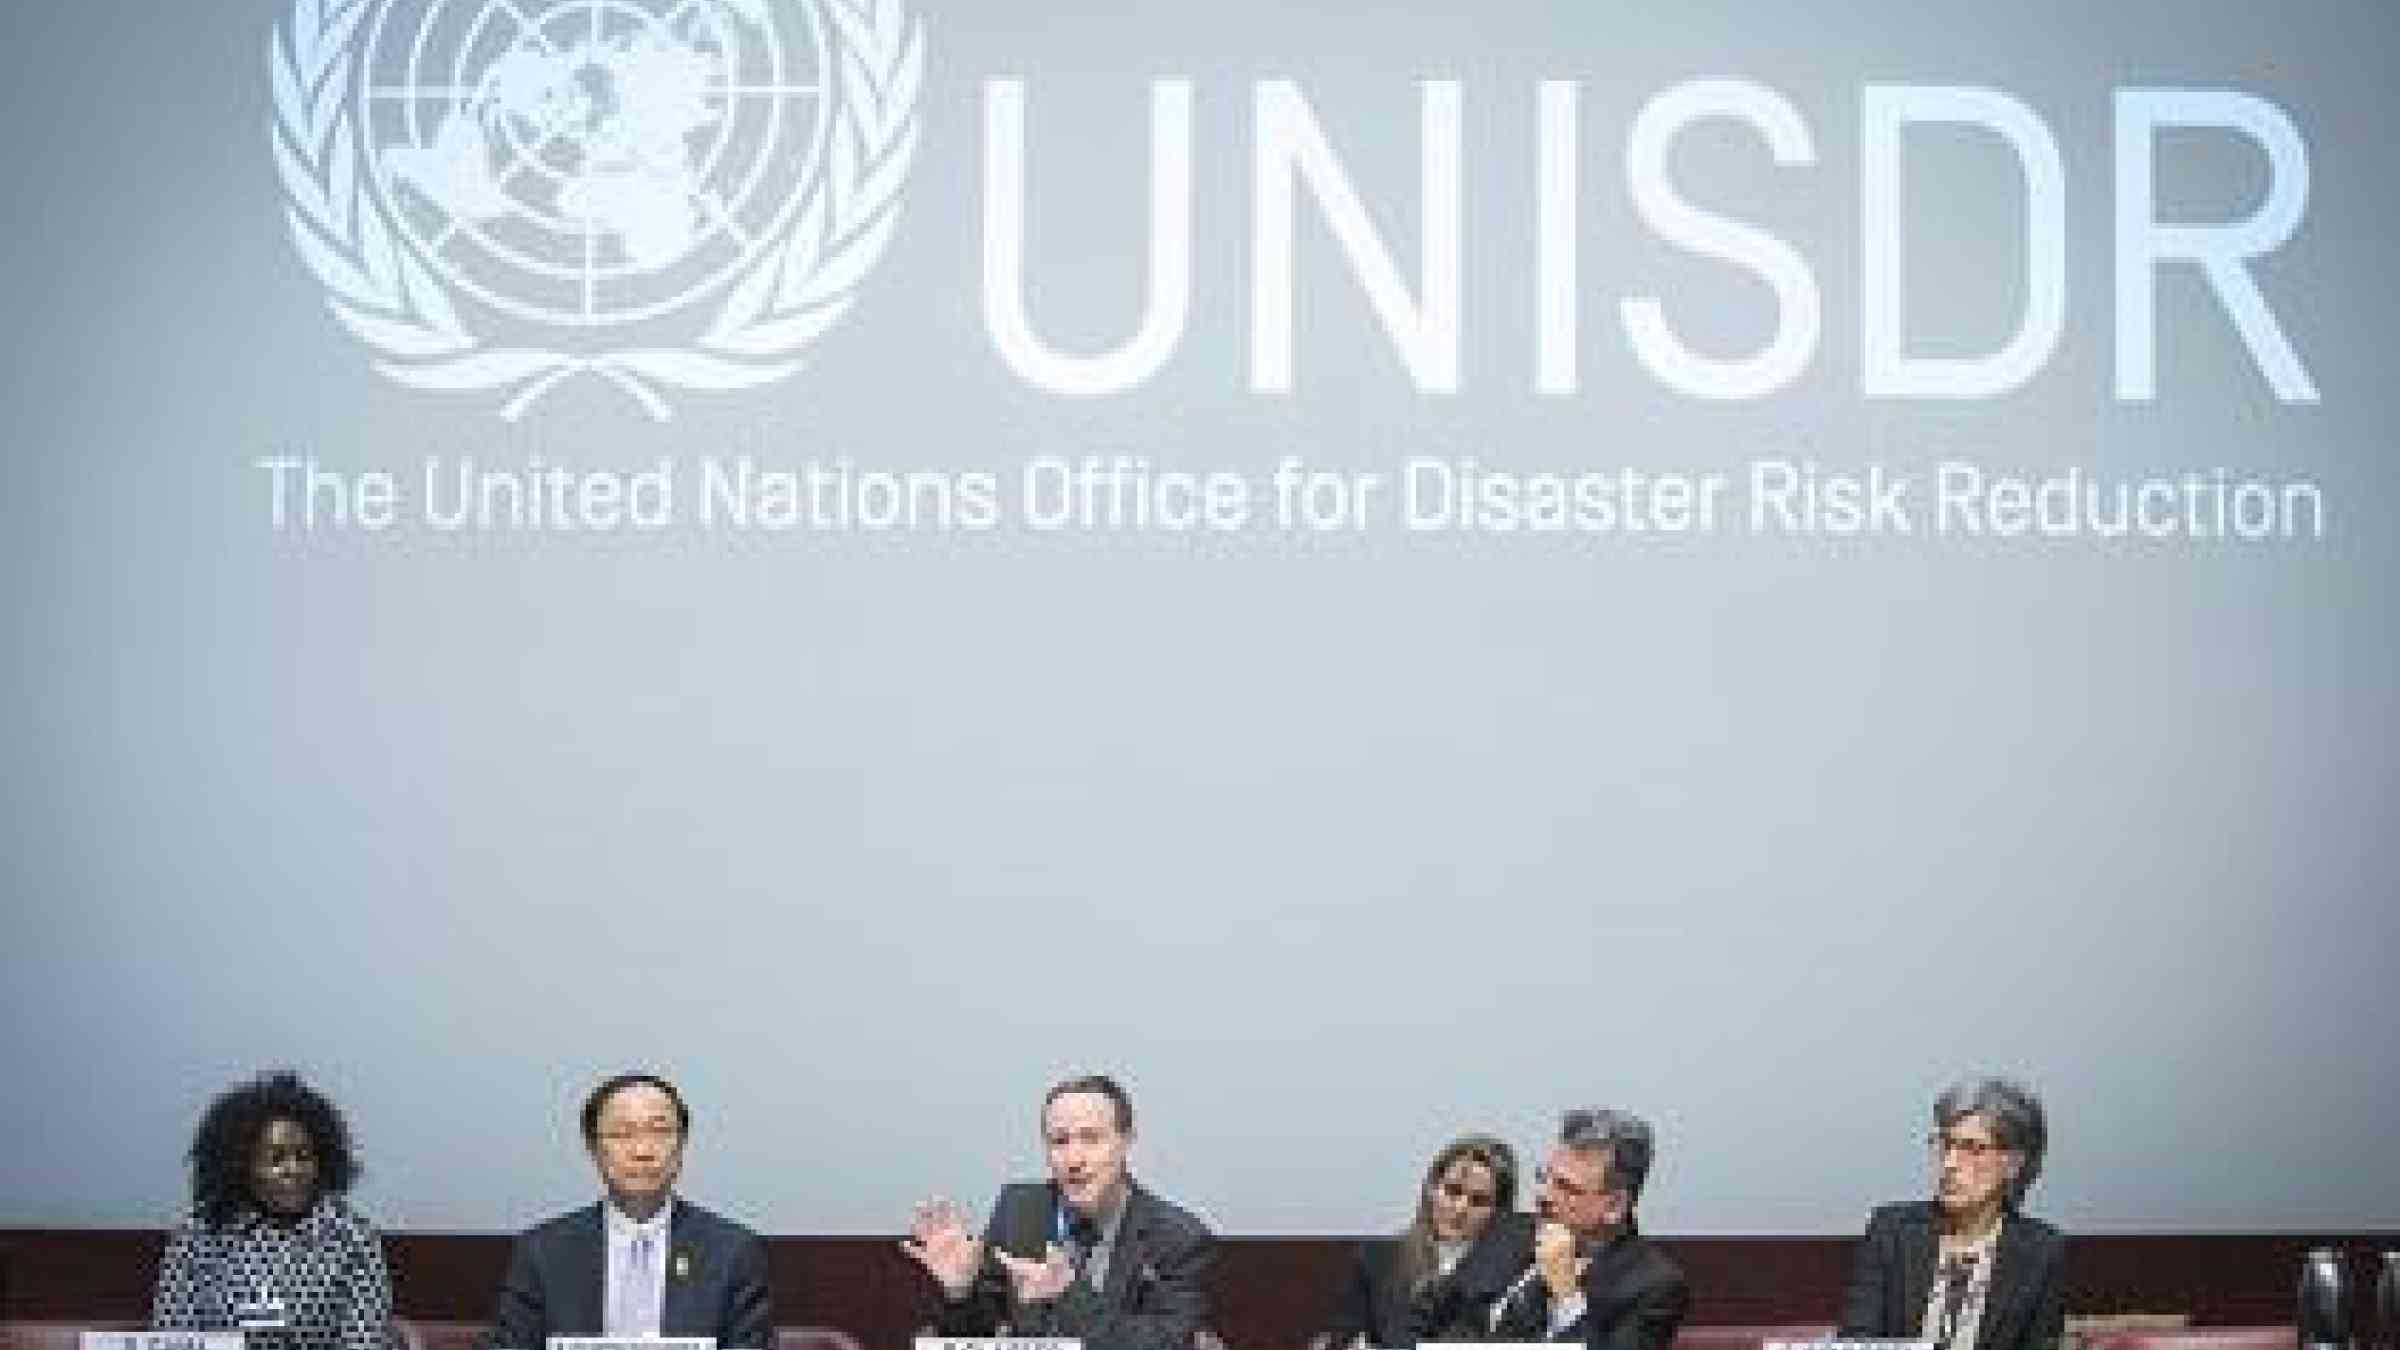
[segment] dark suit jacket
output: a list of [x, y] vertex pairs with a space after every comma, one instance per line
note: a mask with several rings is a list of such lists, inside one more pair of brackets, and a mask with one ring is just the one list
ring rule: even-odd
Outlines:
[[[677, 1197], [670, 1221], [661, 1335], [714, 1337], [726, 1350], [773, 1350], [773, 1323], [764, 1246], [747, 1229]], [[498, 1297], [489, 1344], [495, 1350], [543, 1350], [548, 1337], [602, 1335], [605, 1297], [605, 1238], [600, 1204], [596, 1203], [555, 1218], [518, 1237]]]
[[[1005, 1325], [1016, 1335], [1079, 1337], [1093, 1350], [1189, 1350], [1194, 1332], [1209, 1321], [1215, 1252], [1213, 1236], [1195, 1216], [1134, 1184], [1108, 1260], [1104, 1287], [1096, 1291], [1080, 1278], [1058, 1299], [1042, 1305], [1014, 1306], [1006, 1271], [990, 1255], [966, 1299], [943, 1302], [938, 1329], [947, 1336], [989, 1336]], [[995, 1202], [984, 1238], [987, 1253], [1005, 1251], [1013, 1256], [1039, 1258], [1054, 1239], [1059, 1200], [1054, 1186], [1047, 1182], [1008, 1184]]]
[[1355, 1340], [1363, 1339], [1366, 1345], [1379, 1348], [1411, 1346], [1415, 1339], [1411, 1331], [1412, 1291], [1404, 1286], [1397, 1267], [1402, 1245], [1398, 1238], [1383, 1238], [1361, 1243], [1323, 1330], [1331, 1350], [1344, 1350]]
[[1337, 1346], [1362, 1333], [1373, 1347], [1407, 1347], [1419, 1341], [1483, 1340], [1490, 1335], [1489, 1310], [1530, 1261], [1533, 1222], [1529, 1214], [1499, 1213], [1448, 1275], [1436, 1277], [1414, 1292], [1400, 1288], [1394, 1268], [1400, 1243], [1394, 1238], [1362, 1244], [1356, 1264], [1327, 1329]]
[[[1881, 1206], [1874, 1211], [1857, 1252], [1842, 1306], [1842, 1337], [1917, 1337], [1935, 1277], [1938, 1237], [1935, 1205], [1928, 1200]], [[2063, 1337], [2065, 1237], [2057, 1229], [2036, 1219], [2011, 1214], [2002, 1226], [1976, 1344], [1977, 1350], [2055, 1350]]]
[[[1537, 1277], [1505, 1305], [1496, 1339], [1581, 1341], [1592, 1350], [1668, 1350], [1689, 1306], [1689, 1286], [1681, 1269], [1659, 1248], [1630, 1227], [1592, 1255], [1583, 1282], [1585, 1310], [1579, 1319], [1552, 1335], [1547, 1286]], [[1525, 1259], [1532, 1260], [1529, 1239]]]

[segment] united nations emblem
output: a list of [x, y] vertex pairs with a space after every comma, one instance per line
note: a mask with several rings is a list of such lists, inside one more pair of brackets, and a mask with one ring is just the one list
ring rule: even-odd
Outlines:
[[584, 373], [610, 381], [664, 421], [670, 389], [733, 390], [783, 379], [802, 365], [802, 353], [841, 318], [890, 239], [917, 137], [924, 34], [897, 0], [297, 0], [271, 43], [273, 143], [293, 239], [338, 319], [376, 354], [378, 370], [410, 387], [498, 394], [501, 416], [515, 420], [563, 380]]

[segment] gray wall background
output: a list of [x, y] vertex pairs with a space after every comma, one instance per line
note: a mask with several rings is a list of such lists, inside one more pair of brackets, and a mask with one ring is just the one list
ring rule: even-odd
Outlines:
[[[1533, 1149], [1561, 1106], [1607, 1101], [1649, 1113], [1664, 1143], [1645, 1211], [1661, 1230], [1836, 1232], [1921, 1183], [1924, 1104], [1959, 1071], [2019, 1073], [2047, 1096], [2057, 1143], [2035, 1207], [2080, 1230], [2388, 1227], [2399, 1220], [2394, 689], [2393, 65], [2400, 28], [2383, 4], [1303, 4], [918, 4], [932, 35], [923, 147], [892, 253], [806, 373], [765, 393], [693, 400], [661, 428], [595, 382], [564, 390], [522, 425], [378, 378], [288, 245], [268, 146], [267, 3], [16, 5], [5, 19], [5, 479], [0, 481], [0, 745], [0, 1064], [14, 1088], [0, 1224], [139, 1224], [176, 1213], [186, 1132], [212, 1090], [263, 1065], [300, 1065], [347, 1107], [370, 1164], [362, 1203], [389, 1227], [505, 1230], [589, 1194], [570, 1116], [598, 1074], [645, 1063], [679, 1076], [700, 1112], [687, 1189], [777, 1232], [890, 1232], [924, 1192], [971, 1199], [1038, 1165], [1033, 1099], [1062, 1071], [1116, 1068], [1140, 1099], [1144, 1175], [1239, 1232], [1346, 1230], [1398, 1222], [1424, 1154], [1456, 1129], [1498, 1128]], [[427, 453], [626, 467], [711, 453], [1001, 471], [1032, 454], [1122, 449], [1174, 466], [1264, 469], [1285, 449], [1354, 468], [1447, 451], [1528, 468], [1726, 466], [1782, 448], [1837, 466], [1943, 458], [2124, 473], [2221, 467], [2321, 484], [2334, 528], [2321, 543], [2230, 548], [1756, 540], [1214, 542], [991, 538], [276, 536], [249, 461], [268, 453], [403, 469]], [[1993, 84], [2038, 109], [2066, 155], [2070, 329], [2042, 376], [2010, 398], [1946, 407], [1857, 398], [1857, 86], [1866, 81]], [[2275, 100], [2303, 127], [2316, 176], [2307, 225], [2258, 275], [2325, 399], [2281, 407], [2188, 275], [2161, 283], [2160, 401], [2110, 401], [2109, 92], [2133, 84], [2240, 88]], [[1297, 392], [1246, 393], [1249, 87], [1298, 78], [1413, 276], [1417, 78], [1467, 82], [1466, 392], [1417, 397], [1321, 227], [1302, 220]], [[1651, 92], [1716, 73], [1770, 83], [1807, 114], [1821, 163], [1780, 171], [1742, 134], [1693, 134], [1678, 179], [1695, 199], [1771, 228], [1806, 253], [1826, 294], [1825, 345], [1797, 388], [1752, 406], [1697, 406], [1642, 373], [1614, 323], [1618, 296], [1660, 291], [1697, 341], [1750, 347], [1771, 319], [1762, 289], [1646, 236], [1622, 189], [1623, 128]], [[1121, 335], [1138, 300], [1148, 78], [1198, 82], [1198, 291], [1178, 358], [1137, 394], [1073, 404], [1024, 387], [993, 354], [977, 311], [981, 80], [1029, 80], [1035, 317], [1062, 344]], [[1973, 350], [2014, 307], [2016, 175], [1994, 143], [1936, 134], [1910, 166], [1917, 334]], [[1532, 88], [1543, 77], [1584, 80], [1583, 392], [1560, 401], [1530, 393]], [[2161, 198], [2202, 218], [2247, 209], [2263, 169], [2243, 145], [2176, 139]]]

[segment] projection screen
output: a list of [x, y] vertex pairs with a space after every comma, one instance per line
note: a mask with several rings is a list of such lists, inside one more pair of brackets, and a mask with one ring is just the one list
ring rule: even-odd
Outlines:
[[2400, 1218], [2395, 740], [2394, 96], [2400, 24], [2384, 5], [1840, 3], [969, 4], [948, 0], [82, 0], [9, 17], [6, 481], [2, 1026], [17, 1140], [0, 1154], [0, 1225], [142, 1227], [177, 1217], [189, 1131], [212, 1092], [263, 1067], [297, 1066], [346, 1109], [368, 1165], [358, 1203], [387, 1229], [509, 1231], [592, 1193], [572, 1114], [599, 1076], [639, 1065], [674, 1075], [696, 1110], [686, 1191], [772, 1233], [896, 1232], [914, 1201], [1039, 1173], [1038, 1094], [1070, 1071], [1117, 1072], [1140, 1108], [1136, 1171], [1231, 1233], [1346, 1233], [1397, 1225], [1431, 1150], [1470, 1127], [1537, 1149], [1567, 1106], [1628, 1107], [1660, 1133], [1644, 1221], [1665, 1234], [1853, 1232], [1871, 1203], [1921, 1192], [1928, 1104], [1963, 1073], [2021, 1077], [2048, 1103], [2055, 1143], [2030, 1207], [2078, 1232], [2364, 1230]]

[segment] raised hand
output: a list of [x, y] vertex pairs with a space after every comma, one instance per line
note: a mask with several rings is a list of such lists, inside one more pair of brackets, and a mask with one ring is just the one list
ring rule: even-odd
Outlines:
[[1551, 1299], [1563, 1299], [1578, 1290], [1590, 1260], [1578, 1256], [1574, 1234], [1562, 1224], [1544, 1221], [1537, 1230], [1533, 1254]]
[[996, 1252], [995, 1257], [1007, 1271], [1018, 1304], [1045, 1303], [1055, 1299], [1067, 1289], [1076, 1275], [1065, 1249], [1054, 1243], [1048, 1246], [1044, 1256], [1039, 1259], [1016, 1257], [1006, 1252]]
[[902, 1248], [934, 1277], [949, 1298], [962, 1298], [969, 1293], [983, 1262], [983, 1244], [974, 1237], [965, 1215], [949, 1200], [937, 1197], [916, 1206], [908, 1236], [901, 1241]]

